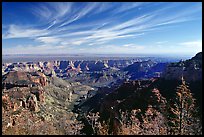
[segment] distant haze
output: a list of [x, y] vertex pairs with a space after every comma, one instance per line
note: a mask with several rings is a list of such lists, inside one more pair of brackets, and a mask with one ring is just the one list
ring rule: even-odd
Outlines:
[[3, 55], [2, 58], [2, 63], [7, 63], [26, 62], [32, 62], [47, 61], [51, 61], [60, 60], [58, 61], [67, 60], [116, 60], [135, 59], [142, 58], [157, 59], [161, 59], [166, 61], [166, 60], [171, 62], [180, 60], [181, 59], [189, 59], [192, 57], [187, 55], [185, 56], [176, 56], [170, 55], [172, 56], [158, 55], [142, 55], [118, 54], [88, 54], [90, 55], [84, 54], [76, 54], [68, 55], [50, 54], [37, 54], [39, 55], [31, 54], [22, 54], [16, 55], [10, 54], [8, 55]]

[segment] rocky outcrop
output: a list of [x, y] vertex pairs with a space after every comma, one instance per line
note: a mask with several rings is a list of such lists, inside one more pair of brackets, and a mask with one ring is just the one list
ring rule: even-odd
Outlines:
[[27, 108], [31, 110], [36, 112], [38, 109], [38, 101], [41, 104], [45, 102], [45, 97], [44, 90], [40, 88], [21, 87], [20, 87], [16, 87], [12, 88], [3, 93], [2, 100], [2, 105], [5, 110], [11, 110], [15, 111], [21, 108]]
[[42, 73], [37, 71], [38, 72], [33, 72], [15, 71], [11, 71], [4, 75], [3, 78], [2, 84], [3, 86], [3, 91], [2, 102], [4, 110], [10, 111], [8, 110], [17, 111], [23, 108], [25, 109], [29, 108], [28, 109], [32, 111], [37, 112], [39, 109], [38, 103], [42, 103], [45, 102], [45, 98], [44, 89], [43, 87], [47, 85], [47, 80], [46, 76]]
[[23, 82], [27, 83], [24, 81], [29, 81], [29, 78], [28, 73], [21, 71], [10, 71], [5, 75], [4, 75], [2, 79], [3, 79], [3, 82], [8, 83], [19, 83], [17, 82], [21, 83], [18, 81], [21, 81], [23, 85]]
[[160, 75], [164, 70], [167, 67], [165, 66], [169, 63], [160, 63], [154, 62], [150, 60], [147, 61], [139, 62], [132, 63], [134, 64], [127, 66], [129, 67], [124, 68], [124, 72], [125, 70], [129, 76], [130, 74], [130, 79], [133, 80], [147, 78], [160, 77]]
[[2, 80], [3, 78], [2, 85], [3, 83], [3, 88], [7, 88], [20, 87], [29, 87], [35, 85], [46, 86], [47, 84], [47, 79], [45, 75], [43, 73], [39, 72], [33, 72], [17, 71], [11, 71], [6, 74], [4, 75], [3, 76]]
[[162, 76], [164, 79], [169, 80], [175, 79], [176, 80], [181, 80], [182, 75], [184, 79], [188, 82], [193, 81], [197, 81], [202, 80], [202, 52], [201, 52], [197, 54], [196, 55], [196, 56], [191, 59], [185, 61], [181, 61], [176, 63], [171, 63], [165, 70]]
[[[162, 112], [162, 108], [165, 107], [166, 100], [161, 94], [159, 89], [155, 88], [154, 87], [154, 82], [158, 79], [151, 79], [149, 80], [145, 80], [127, 81], [125, 82], [119, 87], [110, 93], [108, 94], [103, 94], [103, 92], [99, 92], [88, 100], [82, 104], [78, 106], [76, 106], [76, 111], [77, 111], [81, 114], [87, 113], [90, 112], [99, 112], [101, 121], [111, 120], [110, 121], [110, 130], [113, 130], [119, 126], [121, 118], [121, 114], [120, 112], [122, 111], [141, 110], [139, 114], [138, 112], [138, 117], [141, 122], [143, 120], [141, 119], [145, 112], [149, 110], [149, 106], [151, 106], [155, 109], [160, 112]], [[117, 123], [119, 124], [114, 124]]]
[[37, 99], [37, 101], [39, 101], [43, 103], [44, 101], [45, 103], [45, 94], [43, 89], [41, 88], [36, 89], [38, 90], [32, 90], [31, 93], [35, 95]]
[[46, 86], [47, 84], [47, 80], [46, 76], [41, 72], [38, 71], [34, 72], [29, 72], [31, 73], [27, 72], [30, 74], [30, 79], [32, 82], [38, 84], [36, 85]]
[[24, 69], [29, 72], [34, 73], [39, 73], [34, 76], [31, 76], [31, 82], [45, 86], [46, 84], [46, 79], [44, 76], [40, 75], [40, 72], [50, 77], [56, 77], [68, 79], [74, 81], [80, 82], [83, 84], [92, 85], [96, 87], [109, 86], [110, 84], [126, 78], [133, 80], [145, 78], [160, 77], [163, 70], [166, 66], [166, 63], [159, 63], [155, 61], [148, 60], [142, 59], [125, 59], [121, 60], [117, 59], [113, 60], [100, 60], [86, 60], [52, 61], [39, 62], [35, 63], [31, 62], [19, 63], [3, 64], [4, 67], [2, 71], [4, 73], [9, 72], [12, 70], [19, 70]]
[[8, 95], [9, 94], [6, 94], [2, 96], [2, 107], [4, 110], [8, 110], [11, 109], [12, 103]]
[[122, 68], [126, 67], [131, 64], [135, 61], [140, 61], [139, 59], [137, 60], [131, 60], [131, 59], [129, 60], [93, 60], [85, 61], [87, 60], [73, 61], [52, 61], [46, 62], [48, 61], [43, 62], [31, 63], [33, 62], [15, 63], [4, 63], [3, 66], [2, 70], [4, 73], [14, 70], [18, 71], [23, 70], [35, 72], [36, 71], [43, 71], [47, 74], [52, 73], [53, 69], [56, 73], [62, 72], [73, 71], [81, 72], [82, 71], [102, 71], [103, 69], [112, 68]]
[[[27, 72], [23, 75], [26, 79], [25, 82], [30, 81], [34, 83], [33, 85], [28, 85], [24, 87], [17, 85], [13, 87], [8, 88], [4, 88], [2, 91], [2, 133], [5, 134], [51, 134], [56, 133], [65, 134], [67, 130], [64, 131], [66, 128], [71, 129], [67, 127], [66, 120], [72, 121], [76, 122], [76, 118], [71, 119], [70, 114], [75, 102], [80, 99], [82, 102], [82, 97], [87, 94], [88, 91], [93, 89], [91, 87], [83, 85], [78, 82], [69, 82], [54, 76], [52, 77], [47, 76], [47, 77], [40, 72]], [[48, 85], [42, 83], [44, 82], [50, 81]], [[18, 76], [15, 81], [19, 81]], [[5, 76], [5, 80], [9, 80]]]
[[30, 94], [27, 99], [26, 104], [27, 102], [27, 106], [31, 111], [38, 112], [39, 110], [36, 96], [32, 94]]

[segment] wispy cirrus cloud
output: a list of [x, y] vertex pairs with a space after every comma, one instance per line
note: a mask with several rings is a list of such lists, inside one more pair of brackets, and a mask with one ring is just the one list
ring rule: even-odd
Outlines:
[[127, 11], [132, 9], [137, 8], [140, 6], [145, 5], [143, 4], [147, 4], [148, 3], [141, 2], [137, 2], [131, 3], [133, 2], [128, 2], [126, 3], [120, 3], [122, 4], [117, 7], [119, 8], [115, 8], [112, 12], [112, 13], [116, 14]]
[[60, 42], [62, 40], [60, 38], [50, 37], [40, 37], [36, 38], [36, 41], [42, 42], [46, 44], [55, 44]]
[[67, 22], [66, 20], [61, 24], [58, 26], [61, 27], [62, 27], [67, 25], [73, 22], [82, 18], [91, 12], [96, 9], [100, 6], [100, 4], [96, 2], [90, 4], [88, 4], [83, 8], [82, 9], [78, 9], [78, 11], [75, 10], [75, 11], [72, 15], [68, 20]]
[[[33, 6], [33, 8], [29, 11], [32, 12], [39, 21], [38, 28], [35, 24], [30, 24], [30, 26], [17, 25], [13, 23], [4, 28], [5, 30], [1, 37], [4, 39], [23, 38], [27, 38], [31, 39], [35, 42], [38, 42], [42, 45], [46, 45], [57, 46], [61, 45], [63, 47], [69, 46], [92, 45], [99, 45], [106, 44], [115, 40], [126, 40], [135, 39], [145, 35], [151, 32], [155, 32], [155, 34], [157, 30], [162, 30], [169, 26], [173, 24], [190, 21], [195, 19], [192, 15], [198, 12], [202, 9], [199, 4], [197, 6], [196, 4], [191, 7], [196, 9], [194, 10], [190, 10], [186, 8], [179, 10], [172, 11], [172, 9], [179, 5], [175, 3], [171, 4], [160, 3], [153, 5], [156, 6], [164, 4], [161, 8], [154, 8], [151, 10], [146, 9], [146, 6], [151, 6], [152, 3], [140, 2], [128, 3], [130, 2], [120, 3], [111, 3], [107, 2], [101, 3], [98, 2], [94, 3], [89, 2], [83, 3], [78, 4], [69, 2], [63, 2], [49, 3], [39, 3]], [[115, 49], [120, 50], [124, 50], [129, 51], [125, 48], [129, 48], [142, 49], [144, 48], [137, 48], [141, 46], [132, 46], [135, 44], [128, 44], [121, 46], [121, 49], [116, 46]], [[155, 43], [160, 45], [168, 42], [162, 41]], [[135, 13], [130, 16], [129, 17], [130, 13]], [[106, 16], [99, 17], [104, 14]], [[187, 42], [182, 44], [187, 45]]]
[[68, 15], [71, 14], [72, 4], [71, 2], [58, 2], [54, 3], [50, 2], [45, 2], [47, 3], [37, 3], [37, 5], [33, 7], [32, 8], [31, 13], [34, 13], [32, 14], [41, 20], [39, 21], [52, 21], [56, 20], [60, 22], [60, 18]]
[[47, 35], [51, 32], [47, 32], [49, 31], [33, 28], [26, 28], [22, 26], [12, 25], [11, 24], [8, 28], [7, 32], [3, 34], [3, 38], [2, 36], [3, 39], [20, 38], [33, 38], [39, 36]]

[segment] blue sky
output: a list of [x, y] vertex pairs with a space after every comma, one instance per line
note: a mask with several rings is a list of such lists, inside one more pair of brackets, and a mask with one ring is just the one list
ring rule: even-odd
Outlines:
[[100, 54], [160, 54], [193, 55], [202, 50], [202, 2], [95, 2], [97, 3], [91, 2], [49, 2], [2, 2], [2, 44], [3, 54], [73, 54], [77, 53]]

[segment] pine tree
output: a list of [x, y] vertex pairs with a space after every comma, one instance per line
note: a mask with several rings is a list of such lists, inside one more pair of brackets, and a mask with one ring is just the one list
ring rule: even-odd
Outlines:
[[[171, 129], [171, 131], [173, 131], [173, 134], [185, 135], [194, 134], [200, 134], [201, 132], [201, 128], [199, 118], [198, 119], [196, 115], [197, 113], [197, 109], [195, 106], [195, 100], [192, 95], [192, 94], [185, 81], [182, 76], [182, 84], [179, 86], [177, 88], [176, 96], [174, 104], [170, 108], [169, 118], [170, 122], [169, 122]], [[172, 134], [172, 132], [170, 133]]]

